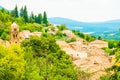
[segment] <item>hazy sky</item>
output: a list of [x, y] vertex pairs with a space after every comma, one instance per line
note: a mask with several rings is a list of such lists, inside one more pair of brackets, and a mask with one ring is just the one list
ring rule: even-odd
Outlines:
[[29, 14], [32, 10], [35, 14], [42, 12], [43, 13], [44, 9], [47, 13], [48, 17], [61, 17], [68, 18], [76, 20], [88, 22], [99, 21], [103, 21], [116, 19], [120, 19], [120, 0], [0, 0], [0, 5], [1, 5], [7, 9], [11, 10], [12, 9], [14, 8], [17, 3], [19, 9], [22, 7], [20, 6], [27, 5], [27, 10], [28, 8]]

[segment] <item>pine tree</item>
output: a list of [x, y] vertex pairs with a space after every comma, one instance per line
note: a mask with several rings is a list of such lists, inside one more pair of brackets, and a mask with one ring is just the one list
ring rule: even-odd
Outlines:
[[28, 22], [28, 18], [27, 7], [25, 5], [23, 15], [25, 22]]
[[20, 10], [20, 16], [23, 17], [24, 13], [24, 11], [23, 6]]
[[35, 16], [35, 22], [38, 23], [38, 19], [36, 15]]
[[29, 20], [30, 23], [34, 23], [35, 22], [35, 18], [33, 12], [31, 12]]
[[11, 15], [13, 17], [18, 17], [18, 10], [17, 5], [16, 5], [14, 10], [12, 10]]
[[43, 21], [43, 25], [44, 23], [47, 27], [48, 26], [47, 15], [45, 11], [44, 10]]
[[39, 24], [42, 24], [42, 14], [38, 14], [38, 19], [37, 19]]
[[15, 11], [15, 17], [19, 17], [18, 14], [18, 9], [16, 4]]

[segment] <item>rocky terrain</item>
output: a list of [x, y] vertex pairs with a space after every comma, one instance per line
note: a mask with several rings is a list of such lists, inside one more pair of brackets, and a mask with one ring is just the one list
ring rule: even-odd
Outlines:
[[74, 37], [78, 40], [75, 42], [67, 43], [64, 41], [57, 41], [57, 43], [62, 49], [63, 50], [72, 57], [71, 58], [72, 61], [75, 65], [80, 67], [81, 69], [82, 70], [88, 73], [92, 73], [92, 75], [90, 79], [90, 80], [94, 80], [98, 79], [101, 75], [106, 74], [105, 69], [106, 68], [110, 67], [112, 64], [111, 59], [112, 58], [108, 56], [101, 48], [94, 46], [93, 46], [87, 42], [86, 43], [88, 44], [85, 44], [83, 39], [79, 38], [76, 36], [70, 31], [64, 31], [63, 30], [64, 34], [65, 32], [68, 38], [73, 37]]
[[[111, 57], [106, 54], [101, 48], [103, 47], [107, 47], [108, 43], [104, 41], [100, 40], [97, 40], [90, 43], [85, 40], [81, 38], [80, 38], [73, 33], [71, 32], [73, 31], [68, 30], [64, 30], [61, 32], [67, 35], [65, 36], [69, 39], [71, 38], [75, 38], [76, 40], [77, 41], [68, 43], [63, 40], [57, 40], [56, 43], [60, 46], [62, 50], [66, 52], [66, 53], [71, 56], [70, 57], [73, 63], [78, 67], [80, 67], [80, 69], [88, 73], [92, 74], [92, 77], [91, 75], [90, 80], [97, 80], [101, 75], [106, 74], [105, 69], [106, 68], [110, 67], [112, 65], [111, 58]], [[40, 36], [41, 34], [41, 32], [31, 32], [28, 30], [24, 30], [20, 32], [19, 33], [20, 39], [20, 43], [23, 39], [24, 40], [30, 37], [30, 36], [34, 36], [35, 35]], [[1, 39], [0, 38], [0, 43], [5, 45], [8, 46], [10, 45], [9, 41], [5, 41]], [[54, 33], [55, 35], [55, 31], [53, 31], [49, 30], [48, 33], [50, 34]]]

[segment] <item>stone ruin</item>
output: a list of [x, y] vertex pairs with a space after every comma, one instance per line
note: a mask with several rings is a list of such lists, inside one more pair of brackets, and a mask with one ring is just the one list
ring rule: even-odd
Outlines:
[[11, 44], [15, 43], [19, 43], [19, 27], [15, 22], [11, 25], [10, 30], [10, 42]]

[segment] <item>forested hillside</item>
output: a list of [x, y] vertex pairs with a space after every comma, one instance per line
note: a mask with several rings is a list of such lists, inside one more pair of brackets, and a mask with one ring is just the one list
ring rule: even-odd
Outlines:
[[[31, 37], [30, 39], [26, 40], [19, 44], [12, 44], [8, 47], [4, 46], [5, 45], [0, 45], [0, 79], [3, 80], [51, 80], [55, 79], [56, 80], [60, 79], [67, 80], [67, 79], [72, 80], [77, 80], [77, 74], [74, 69], [74, 67], [67, 54], [59, 48], [59, 46], [54, 42], [56, 42], [54, 37], [45, 33], [40, 37]], [[43, 31], [44, 33], [44, 27], [47, 27], [49, 24], [47, 20], [47, 15], [45, 11], [43, 15], [41, 13], [37, 15], [34, 15], [32, 12], [30, 16], [28, 16], [27, 12], [27, 8], [26, 6], [21, 8], [20, 12], [20, 16], [19, 14], [16, 5], [15, 9], [10, 12], [8, 10], [2, 9], [0, 11], [0, 38], [4, 40], [8, 40], [9, 41], [10, 37], [9, 39], [10, 26], [12, 23], [13, 22], [17, 22], [15, 23], [19, 24], [20, 31], [24, 30], [28, 30], [32, 32], [35, 31]]]
[[[87, 80], [94, 79], [94, 80], [99, 78], [101, 80], [119, 80], [120, 72], [119, 74], [120, 64], [120, 52], [119, 50], [120, 46], [120, 42], [112, 40], [105, 40], [101, 37], [100, 36], [97, 38], [93, 36], [91, 36], [87, 34], [83, 34], [82, 32], [74, 30], [72, 31], [67, 28], [65, 24], [58, 25], [54, 25], [49, 22], [47, 18], [47, 14], [45, 11], [36, 15], [32, 12], [31, 11], [31, 15], [28, 15], [27, 8], [28, 7], [24, 6], [19, 11], [16, 5], [15, 8], [11, 11], [9, 11], [3, 8], [0, 9], [0, 80]], [[11, 44], [10, 41], [10, 27], [13, 22], [17, 23], [19, 26], [19, 32], [26, 31], [28, 31], [31, 35], [31, 33], [40, 32], [41, 36], [35, 35], [30, 36], [26, 33], [29, 37], [28, 37], [23, 40], [22, 40], [17, 44]], [[101, 46], [99, 43], [98, 47], [94, 46], [94, 44], [92, 45], [93, 41], [103, 42], [101, 43], [104, 44], [109, 44], [107, 45], [102, 45], [102, 48], [97, 48]], [[4, 43], [7, 41], [10, 45], [6, 46]], [[94, 67], [98, 70], [89, 71], [90, 70], [94, 69]], [[100, 72], [105, 72], [104, 76], [100, 76], [104, 74], [102, 73]], [[102, 66], [102, 69], [97, 69]], [[109, 63], [104, 64], [102, 63], [107, 62]], [[98, 73], [101, 73], [101, 75], [98, 75]], [[87, 72], [88, 69], [89, 72]], [[99, 60], [102, 59], [104, 60]], [[112, 63], [112, 68], [111, 66]], [[107, 72], [104, 71], [106, 70]], [[93, 78], [96, 77], [98, 78]]]

